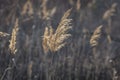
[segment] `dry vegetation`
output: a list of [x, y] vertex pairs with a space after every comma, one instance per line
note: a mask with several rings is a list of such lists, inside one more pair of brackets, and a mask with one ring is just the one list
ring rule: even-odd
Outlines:
[[10, 0], [12, 1], [6, 0], [0, 0], [0, 18], [1, 16], [0, 23], [0, 80], [120, 80], [120, 21], [120, 1], [118, 0]]

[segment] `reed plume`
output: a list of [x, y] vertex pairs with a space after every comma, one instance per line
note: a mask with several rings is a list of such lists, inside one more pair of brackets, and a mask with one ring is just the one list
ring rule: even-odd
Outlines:
[[0, 38], [8, 37], [10, 34], [4, 32], [0, 32]]
[[109, 7], [111, 8], [106, 11], [105, 12], [103, 16], [103, 20], [107, 20], [111, 18], [114, 14], [116, 10], [117, 4], [118, 3], [113, 3], [111, 7]]
[[66, 43], [65, 40], [68, 39], [71, 35], [72, 34], [68, 34], [68, 30], [72, 28], [71, 25], [70, 27], [71, 21], [73, 19], [68, 19], [69, 14], [70, 16], [71, 9], [70, 9], [66, 11], [61, 20], [55, 32], [52, 27], [46, 27], [45, 30], [43, 38], [42, 46], [43, 45], [44, 52], [47, 53], [49, 50], [53, 52], [57, 51], [63, 47], [63, 45], [64, 47]]
[[102, 35], [102, 30], [103, 26], [101, 25], [98, 27], [97, 28], [94, 32], [90, 40], [90, 43], [92, 47], [94, 47], [98, 45], [101, 37]]
[[11, 36], [9, 48], [11, 52], [11, 53], [15, 54], [17, 50], [16, 47], [16, 41], [18, 30], [19, 30], [18, 25], [18, 19], [16, 19], [15, 25], [12, 31], [12, 35]]

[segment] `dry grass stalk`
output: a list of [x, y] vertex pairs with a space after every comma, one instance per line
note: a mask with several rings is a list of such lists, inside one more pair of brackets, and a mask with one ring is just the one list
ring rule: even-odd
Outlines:
[[104, 26], [100, 25], [94, 32], [90, 40], [90, 43], [92, 47], [94, 47], [98, 45], [99, 43], [100, 37], [101, 39], [102, 31], [102, 27]]
[[43, 48], [45, 53], [47, 53], [49, 50], [53, 52], [57, 51], [63, 47], [66, 43], [65, 40], [69, 38], [71, 35], [67, 33], [69, 29], [73, 28], [70, 26], [71, 22], [71, 19], [68, 19], [69, 14], [70, 16], [71, 9], [70, 9], [66, 12], [65, 13], [62, 18], [55, 32], [52, 27], [48, 27], [50, 28], [46, 27], [45, 30], [43, 38], [43, 44], [42, 42]]
[[18, 19], [16, 19], [15, 25], [12, 31], [12, 33], [10, 43], [9, 48], [11, 52], [11, 53], [15, 54], [17, 50], [16, 47], [16, 39], [19, 28], [18, 27]]
[[30, 0], [26, 0], [28, 1], [24, 4], [23, 9], [21, 14], [24, 15], [27, 13], [28, 15], [32, 15], [33, 13], [33, 8], [32, 4]]

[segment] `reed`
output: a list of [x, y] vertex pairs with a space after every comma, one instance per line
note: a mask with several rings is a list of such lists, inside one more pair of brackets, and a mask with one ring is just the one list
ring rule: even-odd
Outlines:
[[10, 36], [10, 34], [4, 32], [0, 32], [0, 38], [2, 38]]
[[110, 34], [111, 34], [112, 20], [113, 15], [114, 16], [116, 11], [117, 3], [113, 3], [110, 8], [111, 9], [109, 9], [105, 12], [103, 16], [103, 20], [107, 21], [107, 29], [106, 30], [108, 42], [111, 43], [112, 41]]
[[61, 20], [55, 32], [52, 27], [46, 27], [45, 30], [43, 38], [43, 43], [42, 41], [43, 48], [45, 53], [47, 53], [49, 50], [53, 52], [57, 51], [63, 47], [63, 45], [64, 47], [66, 43], [65, 40], [68, 39], [71, 35], [72, 34], [68, 34], [68, 30], [69, 30], [73, 27], [69, 26], [71, 25], [71, 20], [73, 19], [69, 19], [68, 16], [70, 15], [71, 9], [70, 9], [66, 11]]
[[16, 19], [14, 28], [13, 28], [11, 37], [10, 42], [9, 48], [11, 52], [11, 53], [15, 54], [17, 52], [16, 45], [17, 34], [19, 29], [18, 26], [18, 19]]

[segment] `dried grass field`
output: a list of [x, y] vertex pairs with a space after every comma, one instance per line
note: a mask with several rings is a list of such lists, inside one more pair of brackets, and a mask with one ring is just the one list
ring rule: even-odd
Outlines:
[[120, 0], [0, 0], [0, 80], [120, 80], [120, 14]]

